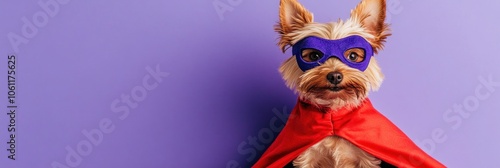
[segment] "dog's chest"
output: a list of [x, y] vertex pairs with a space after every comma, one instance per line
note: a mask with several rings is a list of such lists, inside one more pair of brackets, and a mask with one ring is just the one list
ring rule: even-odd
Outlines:
[[293, 165], [299, 167], [355, 167], [366, 168], [379, 167], [381, 161], [378, 159], [362, 150], [343, 138], [336, 136], [328, 136], [302, 153], [298, 158], [293, 161]]

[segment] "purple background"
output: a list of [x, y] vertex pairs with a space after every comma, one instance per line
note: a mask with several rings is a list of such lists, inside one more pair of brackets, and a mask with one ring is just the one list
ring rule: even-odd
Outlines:
[[[5, 1], [0, 4], [2, 26], [0, 34], [1, 73], [6, 71], [7, 54], [18, 55], [18, 102], [17, 161], [7, 160], [7, 115], [3, 112], [0, 116], [0, 167], [19, 168], [50, 167], [53, 162], [66, 163], [67, 147], [76, 148], [77, 144], [86, 140], [81, 130], [97, 129], [102, 118], [110, 118], [116, 128], [111, 134], [105, 134], [101, 144], [94, 146], [88, 156], [84, 156], [78, 167], [118, 167], [125, 168], [148, 167], [225, 167], [229, 163], [236, 162], [243, 167], [248, 167], [258, 158], [237, 150], [241, 143], [244, 150], [256, 150], [258, 155], [263, 152], [247, 144], [249, 137], [256, 137], [270, 128], [269, 122], [277, 117], [272, 110], [289, 112], [295, 103], [296, 95], [286, 88], [277, 70], [280, 63], [290, 56], [290, 51], [283, 55], [276, 45], [277, 36], [272, 27], [277, 20], [278, 0], [252, 1], [248, 0], [162, 1], [158, 0], [142, 1], [100, 1], [96, 0], [74, 1], [59, 6], [59, 12], [46, 23], [27, 44], [20, 44], [18, 52], [13, 49], [7, 37], [8, 32], [21, 34], [24, 16], [32, 21], [33, 15], [43, 10], [37, 0]], [[500, 25], [498, 19], [499, 1], [435, 1], [389, 0], [388, 13], [393, 32], [386, 45], [386, 49], [377, 55], [386, 78], [379, 92], [372, 93], [371, 98], [376, 108], [387, 116], [428, 152], [449, 167], [500, 167], [498, 162], [500, 118], [500, 86], [491, 91], [483, 88], [482, 92], [491, 94], [487, 99], [479, 100], [477, 106], [468, 118], [458, 118], [463, 122], [453, 129], [454, 122], [444, 120], [443, 115], [456, 104], [463, 105], [474, 98], [476, 88], [483, 85], [478, 78], [490, 78], [500, 83], [500, 57], [496, 54], [500, 44]], [[154, 90], [147, 92], [146, 99], [130, 110], [129, 116], [123, 120], [110, 109], [112, 102], [142, 84], [142, 79], [149, 74], [145, 67], [157, 67], [170, 74]], [[315, 14], [315, 20], [322, 22], [347, 18], [350, 10], [359, 2], [332, 0], [309, 1], [303, 0], [303, 4]], [[441, 130], [447, 138], [435, 143], [433, 149], [429, 143], [434, 130]], [[223, 13], [221, 19], [213, 6], [214, 1], [226, 4], [232, 9]], [[6, 96], [6, 72], [1, 80], [1, 97]], [[0, 99], [3, 111], [7, 105], [6, 99]], [[458, 112], [449, 116], [459, 117]]]

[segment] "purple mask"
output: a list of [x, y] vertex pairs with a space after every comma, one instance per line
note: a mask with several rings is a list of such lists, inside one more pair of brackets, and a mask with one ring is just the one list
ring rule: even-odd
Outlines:
[[[325, 39], [313, 36], [307, 37], [299, 41], [293, 45], [292, 50], [293, 54], [298, 58], [296, 59], [301, 70], [305, 72], [306, 71], [322, 64], [332, 57], [337, 58], [345, 64], [351, 67], [361, 71], [365, 71], [370, 61], [371, 56], [373, 56], [373, 51], [372, 47], [367, 40], [360, 36], [356, 35], [352, 35], [341, 39], [333, 40]], [[303, 51], [307, 49], [312, 49], [308, 51], [314, 51], [315, 56], [309, 57], [307, 54], [305, 57], [310, 60], [304, 60], [303, 55]], [[353, 56], [352, 52], [347, 51], [352, 51], [351, 49], [357, 50]], [[362, 52], [361, 54], [364, 54], [364, 58], [360, 57], [360, 52]], [[352, 59], [357, 58], [359, 59]]]

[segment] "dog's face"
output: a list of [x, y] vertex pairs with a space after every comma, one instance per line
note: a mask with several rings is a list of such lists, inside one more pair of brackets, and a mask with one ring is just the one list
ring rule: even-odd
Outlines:
[[[313, 22], [313, 15], [295, 0], [280, 0], [280, 22], [274, 27], [280, 35], [279, 45], [284, 52], [288, 47], [294, 47], [294, 55], [285, 61], [279, 69], [288, 87], [298, 92], [300, 97], [318, 106], [336, 109], [346, 106], [357, 106], [366, 98], [370, 90], [377, 90], [382, 83], [383, 75], [376, 60], [372, 55], [383, 47], [386, 37], [390, 35], [388, 25], [384, 23], [385, 17], [385, 0], [364, 0], [351, 12], [351, 16], [348, 20], [326, 23], [319, 23]], [[354, 47], [342, 48], [335, 45], [340, 41], [354, 37], [352, 36], [363, 37], [357, 39], [370, 48]], [[314, 47], [315, 42], [304, 42], [308, 37], [323, 40], [319, 48], [340, 48], [336, 55], [328, 55], [329, 53]], [[303, 43], [310, 43], [309, 47], [297, 49]], [[365, 68], [360, 68], [355, 66], [364, 62]]]

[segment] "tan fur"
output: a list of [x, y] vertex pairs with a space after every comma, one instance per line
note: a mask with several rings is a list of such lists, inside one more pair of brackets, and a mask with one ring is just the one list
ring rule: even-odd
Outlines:
[[366, 30], [368, 32], [374, 35], [374, 37], [372, 45], [375, 53], [383, 47], [383, 43], [387, 37], [391, 35], [389, 32], [389, 25], [384, 22], [386, 14], [385, 15], [386, 9], [386, 4], [385, 0], [363, 0], [355, 9], [351, 11], [351, 19], [354, 19], [361, 23], [361, 24]]
[[380, 160], [365, 152], [355, 146], [346, 140], [335, 136], [331, 136], [324, 139], [307, 150], [296, 159], [293, 161], [293, 165], [303, 168], [378, 168], [381, 162]]
[[281, 35], [279, 45], [283, 52], [286, 50], [286, 46], [290, 44], [291, 38], [285, 35], [298, 30], [307, 24], [312, 22], [313, 18], [312, 14], [305, 9], [302, 5], [295, 0], [281, 0], [280, 5], [280, 12], [279, 16], [280, 20], [278, 24], [275, 26], [275, 30]]
[[[348, 66], [336, 59], [330, 59], [321, 65], [305, 72], [298, 67], [295, 56], [292, 56], [284, 62], [279, 69], [287, 86], [299, 94], [301, 99], [305, 99], [320, 107], [328, 107], [334, 110], [344, 107], [357, 107], [368, 95], [368, 91], [377, 91], [383, 80], [383, 75], [375, 57], [371, 57], [368, 68], [362, 72]], [[313, 22], [313, 15], [295, 0], [280, 0], [280, 21], [274, 28], [280, 34], [280, 39], [278, 45], [284, 51], [289, 47], [306, 37], [311, 36], [315, 36], [328, 39], [338, 39], [353, 35], [359, 35], [366, 39], [372, 46], [376, 54], [378, 50], [383, 49], [383, 44], [390, 33], [388, 25], [384, 23], [385, 17], [385, 0], [363, 0], [355, 9], [351, 11], [351, 17], [345, 21], [339, 20], [337, 22], [323, 23], [319, 23]], [[307, 150], [294, 161], [294, 165], [300, 167], [357, 167], [379, 167], [380, 161], [372, 156], [353, 145], [349, 142], [339, 137], [332, 136], [325, 139]], [[338, 72], [342, 73], [344, 78], [339, 85], [344, 89], [338, 92], [334, 92], [324, 88], [330, 88], [334, 86], [326, 79], [326, 75], [331, 72]]]
[[[314, 103], [319, 106], [327, 106], [334, 110], [346, 106], [350, 106], [355, 107], [361, 103], [368, 95], [369, 90], [377, 91], [383, 80], [383, 75], [375, 58], [372, 57], [368, 67], [364, 72], [351, 68], [336, 59], [330, 59], [322, 65], [321, 65], [306, 72], [303, 72], [298, 66], [295, 57], [291, 57], [283, 63], [279, 70], [283, 77], [288, 87], [292, 89], [302, 97]], [[344, 74], [343, 86], [347, 86], [343, 92], [335, 93], [327, 91], [321, 92], [312, 92], [315, 88], [328, 87], [332, 85], [325, 78], [327, 73], [337, 71]]]

